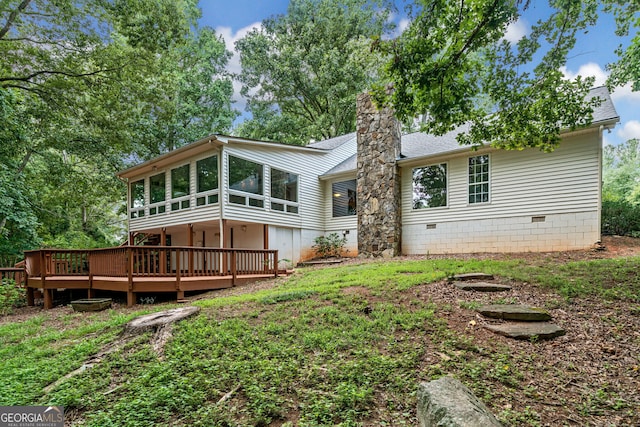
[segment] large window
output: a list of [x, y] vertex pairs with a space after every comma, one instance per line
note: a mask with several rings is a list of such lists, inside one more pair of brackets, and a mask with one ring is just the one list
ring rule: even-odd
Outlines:
[[239, 158], [233, 156], [229, 156], [228, 169], [230, 195], [229, 200], [231, 203], [256, 207], [264, 208], [264, 202], [263, 197], [250, 197], [243, 193], [248, 193], [263, 196], [263, 165], [247, 160]]
[[291, 213], [298, 213], [298, 208], [297, 204], [298, 200], [298, 175], [272, 168], [270, 169], [271, 183], [271, 209], [281, 211], [285, 211]]
[[447, 164], [443, 163], [442, 164], [434, 165], [413, 169], [413, 209], [418, 209], [438, 207], [442, 207], [447, 206]]
[[185, 165], [171, 170], [171, 198], [172, 196], [171, 210], [174, 211], [191, 207], [190, 206], [190, 201], [187, 196], [190, 194], [190, 164]]
[[217, 156], [213, 156], [196, 161], [197, 179], [197, 190], [196, 205], [201, 206], [219, 202], [218, 201], [218, 160]]
[[136, 218], [144, 216], [145, 191], [144, 186], [144, 179], [131, 183], [130, 192], [130, 218]]
[[469, 201], [470, 204], [479, 203], [485, 203], [489, 202], [489, 155], [479, 155], [481, 156], [470, 157], [469, 160], [468, 179]]
[[165, 212], [166, 208], [164, 202], [166, 198], [165, 173], [160, 173], [149, 178], [150, 192], [150, 204], [149, 215], [153, 215]]
[[351, 180], [347, 181], [337, 182], [332, 184], [333, 213], [333, 217], [339, 217], [355, 215], [357, 214], [356, 205], [356, 180]]

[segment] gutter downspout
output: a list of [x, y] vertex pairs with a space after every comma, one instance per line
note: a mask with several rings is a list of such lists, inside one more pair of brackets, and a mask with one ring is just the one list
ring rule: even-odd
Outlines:
[[603, 133], [605, 126], [603, 125], [599, 125], [599, 135], [598, 158], [598, 184], [599, 182], [598, 191], [598, 202], [597, 213], [598, 239], [598, 243], [600, 243], [602, 239], [602, 205], [603, 171]]

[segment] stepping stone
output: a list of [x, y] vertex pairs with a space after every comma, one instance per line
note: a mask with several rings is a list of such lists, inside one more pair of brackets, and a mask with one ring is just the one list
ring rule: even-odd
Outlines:
[[516, 339], [527, 340], [537, 337], [539, 339], [551, 339], [565, 334], [565, 330], [552, 323], [546, 322], [512, 322], [508, 323], [491, 325], [484, 325], [485, 328], [494, 332], [500, 335]]
[[477, 280], [493, 280], [494, 278], [495, 277], [491, 274], [481, 273], [466, 273], [462, 274], [457, 274], [453, 276], [453, 279], [460, 281]]
[[454, 286], [462, 290], [470, 291], [491, 292], [498, 292], [511, 290], [511, 286], [493, 283], [483, 282], [454, 282]]
[[551, 320], [551, 315], [543, 309], [521, 305], [511, 304], [495, 304], [493, 305], [486, 305], [479, 307], [476, 311], [485, 316], [491, 318], [520, 321], [542, 322]]

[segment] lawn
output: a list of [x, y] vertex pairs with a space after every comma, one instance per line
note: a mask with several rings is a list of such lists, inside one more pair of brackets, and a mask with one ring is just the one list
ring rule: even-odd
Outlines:
[[[299, 269], [293, 276], [272, 281], [258, 291], [227, 296], [224, 291], [193, 303], [203, 308], [198, 315], [177, 324], [161, 355], [154, 351], [150, 333], [128, 341], [100, 359], [93, 368], [46, 388], [103, 349], [122, 341], [122, 325], [139, 314], [174, 307], [170, 305], [139, 306], [135, 309], [120, 308], [95, 314], [75, 313], [67, 306], [48, 311], [21, 311], [0, 321], [0, 405], [64, 404], [67, 420], [74, 425], [99, 426], [297, 426], [416, 425], [415, 394], [418, 383], [453, 374], [472, 389], [506, 425], [640, 425], [640, 385], [640, 257], [573, 261], [543, 256], [519, 259], [407, 259], [384, 262], [354, 262], [337, 267]], [[517, 302], [546, 307], [568, 334], [552, 341], [513, 341], [487, 332], [473, 309], [484, 302], [499, 303]], [[455, 289], [445, 280], [453, 274], [476, 271], [495, 274], [499, 282], [512, 284], [513, 290], [503, 294], [477, 295]]]

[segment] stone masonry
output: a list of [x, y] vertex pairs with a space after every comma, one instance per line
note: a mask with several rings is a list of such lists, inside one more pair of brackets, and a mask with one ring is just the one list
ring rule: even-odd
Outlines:
[[378, 256], [389, 257], [399, 255], [401, 250], [400, 170], [397, 164], [401, 148], [400, 126], [390, 108], [378, 109], [373, 102], [369, 93], [364, 93], [357, 96], [357, 205], [358, 227], [358, 253], [363, 256]]

